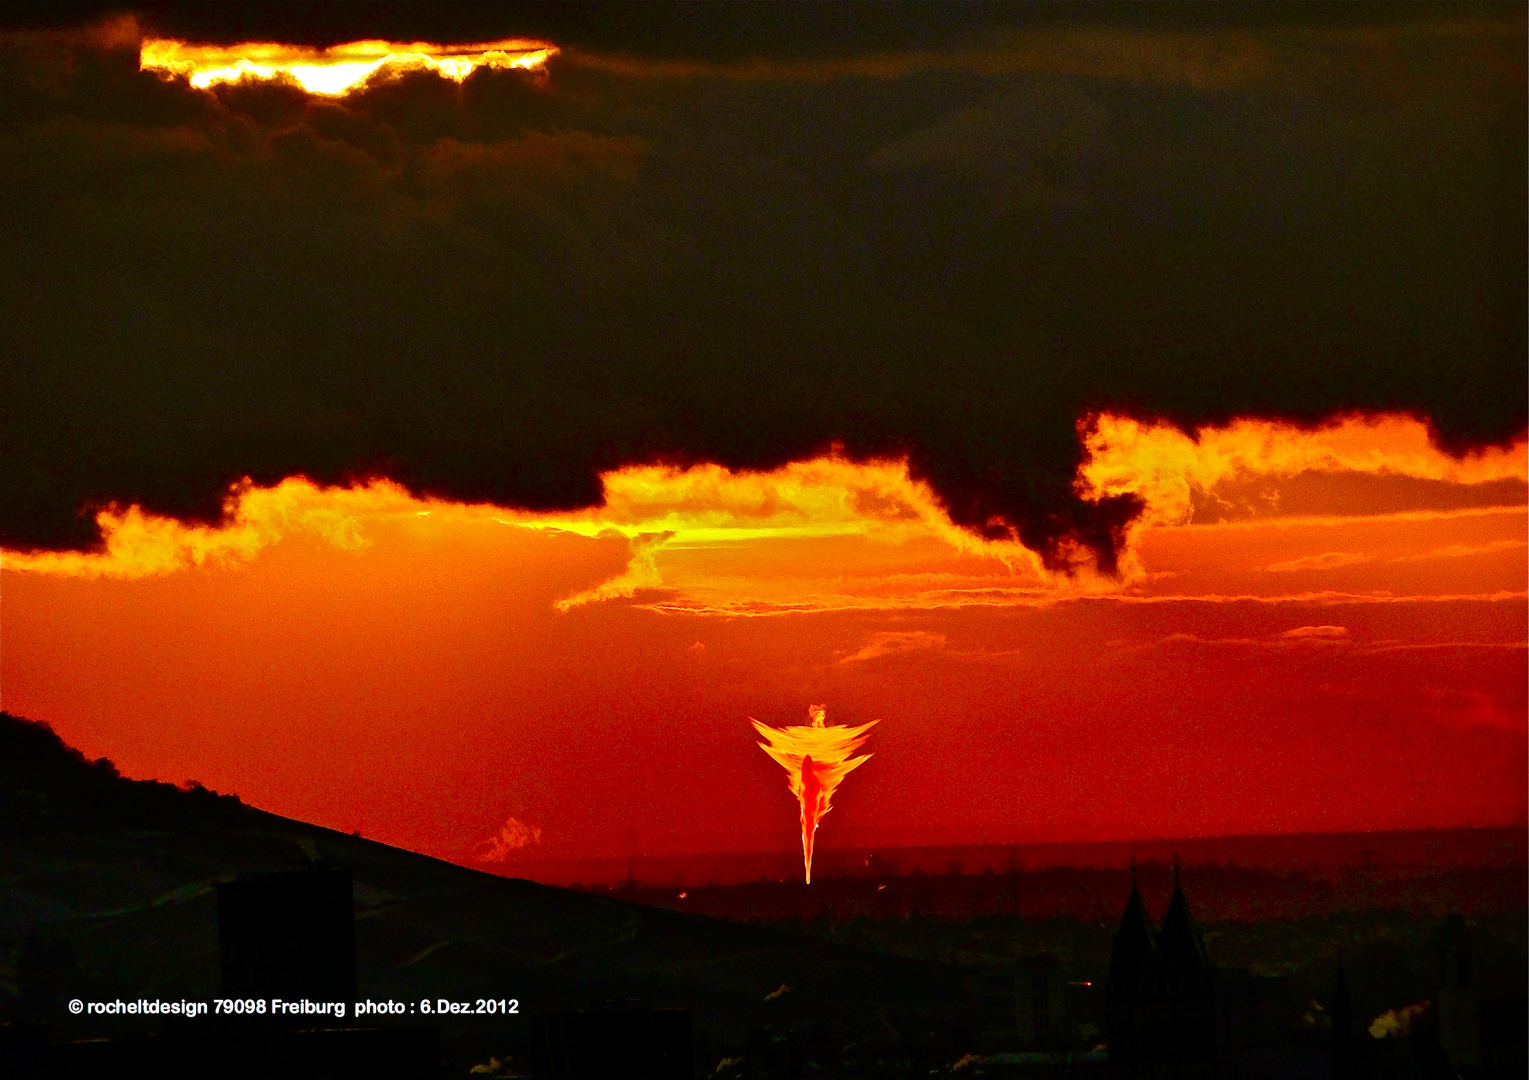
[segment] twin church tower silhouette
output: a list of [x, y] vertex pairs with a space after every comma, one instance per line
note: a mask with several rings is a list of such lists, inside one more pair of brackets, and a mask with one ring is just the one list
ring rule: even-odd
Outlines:
[[1171, 1077], [1177, 1080], [1209, 1078], [1215, 1070], [1217, 1052], [1214, 973], [1180, 885], [1178, 860], [1174, 861], [1174, 889], [1162, 925], [1154, 931], [1137, 884], [1135, 862], [1132, 858], [1132, 888], [1113, 944], [1106, 986], [1106, 1029], [1111, 1065], [1133, 1077]]

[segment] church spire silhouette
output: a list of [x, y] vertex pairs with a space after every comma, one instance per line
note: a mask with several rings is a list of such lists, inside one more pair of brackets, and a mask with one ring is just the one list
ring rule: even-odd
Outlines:
[[1174, 857], [1174, 889], [1161, 927], [1154, 931], [1139, 889], [1137, 869], [1133, 853], [1131, 891], [1113, 943], [1106, 992], [1106, 1021], [1110, 1060], [1132, 1077], [1152, 1077], [1167, 1080], [1209, 1080], [1215, 1062], [1215, 1039], [1213, 970], [1183, 892], [1180, 862]]

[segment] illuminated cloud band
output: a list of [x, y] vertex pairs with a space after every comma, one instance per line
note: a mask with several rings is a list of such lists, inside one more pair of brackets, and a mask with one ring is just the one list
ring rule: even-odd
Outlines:
[[[1116, 577], [1082, 566], [1071, 574], [1048, 571], [1039, 555], [1012, 540], [987, 540], [955, 525], [931, 486], [912, 477], [907, 462], [824, 456], [762, 472], [734, 471], [712, 463], [692, 466], [632, 465], [603, 474], [603, 504], [579, 511], [541, 512], [420, 497], [385, 479], [347, 488], [321, 487], [299, 476], [270, 487], [239, 485], [225, 500], [223, 521], [215, 526], [188, 525], [132, 507], [108, 506], [96, 515], [105, 542], [96, 551], [5, 552], [6, 569], [76, 577], [137, 578], [247, 561], [287, 536], [313, 535], [340, 549], [362, 551], [387, 520], [429, 517], [439, 527], [520, 527], [626, 540], [626, 569], [558, 601], [561, 612], [594, 603], [631, 598], [654, 612], [731, 617], [836, 611], [1035, 606], [1094, 596], [1151, 603], [1180, 598], [1355, 603], [1389, 599], [1386, 582], [1312, 580], [1303, 574], [1404, 566], [1421, 560], [1514, 558], [1524, 542], [1511, 528], [1521, 510], [1485, 508], [1384, 515], [1397, 528], [1432, 529], [1450, 543], [1413, 536], [1403, 548], [1344, 553], [1337, 546], [1367, 543], [1361, 536], [1331, 537], [1347, 518], [1265, 518], [1293, 540], [1251, 560], [1238, 588], [1219, 583], [1185, 592], [1160, 562], [1145, 566], [1141, 546], [1149, 536], [1182, 531], [1194, 495], [1233, 475], [1285, 476], [1310, 470], [1478, 483], [1526, 478], [1524, 445], [1458, 459], [1430, 445], [1424, 425], [1404, 417], [1348, 418], [1314, 429], [1250, 420], [1193, 433], [1104, 414], [1084, 428], [1090, 455], [1077, 480], [1085, 492], [1131, 493], [1145, 502]], [[1196, 527], [1199, 534], [1263, 528], [1255, 521]], [[1246, 591], [1253, 581], [1274, 579], [1267, 596]], [[1505, 583], [1492, 579], [1484, 594], [1502, 592]], [[1251, 551], [1242, 541], [1221, 548]]]
[[145, 39], [140, 50], [140, 69], [188, 79], [193, 88], [205, 89], [219, 83], [235, 83], [245, 80], [292, 81], [310, 94], [339, 97], [359, 88], [378, 73], [394, 74], [414, 70], [427, 70], [459, 83], [476, 69], [538, 69], [559, 50], [547, 43], [518, 39], [472, 44], [395, 43], [378, 40], [358, 41], [326, 48], [259, 42], [225, 46], [195, 44], [167, 39]]

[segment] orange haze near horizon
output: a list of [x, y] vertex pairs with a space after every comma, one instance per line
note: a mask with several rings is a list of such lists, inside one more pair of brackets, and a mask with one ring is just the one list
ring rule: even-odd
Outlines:
[[1147, 501], [1116, 579], [1099, 575], [1080, 551], [1071, 574], [1048, 571], [1023, 547], [980, 540], [952, 526], [935, 494], [901, 462], [823, 457], [762, 474], [635, 465], [607, 475], [604, 507], [549, 515], [415, 497], [387, 482], [326, 490], [301, 479], [232, 491], [222, 525], [195, 529], [120, 506], [103, 510], [99, 553], [4, 553], [3, 708], [46, 722], [88, 754], [110, 756], [128, 776], [200, 781], [270, 810], [455, 860], [514, 872], [529, 859], [793, 849], [801, 837], [780, 773], [752, 745], [744, 717], [783, 727], [817, 701], [850, 727], [877, 719], [877, 764], [843, 787], [817, 840], [819, 848], [1522, 823], [1526, 812], [1526, 640], [1529, 636], [1525, 443], [1456, 460], [1431, 446], [1425, 426], [1406, 417], [1345, 417], [1311, 430], [1251, 419], [1197, 433], [1106, 415], [1079, 426], [1091, 454], [1077, 481], [1086, 494], [1138, 493]]

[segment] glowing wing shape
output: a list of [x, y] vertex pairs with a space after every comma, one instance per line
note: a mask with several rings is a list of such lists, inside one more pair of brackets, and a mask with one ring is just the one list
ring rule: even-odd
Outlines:
[[814, 834], [823, 815], [829, 811], [834, 791], [848, 774], [869, 759], [871, 755], [851, 756], [867, 739], [869, 731], [879, 720], [856, 727], [824, 725], [824, 706], [810, 706], [811, 724], [775, 729], [750, 718], [750, 722], [765, 741], [758, 744], [787, 771], [790, 790], [800, 803], [803, 846], [806, 881], [810, 883]]

